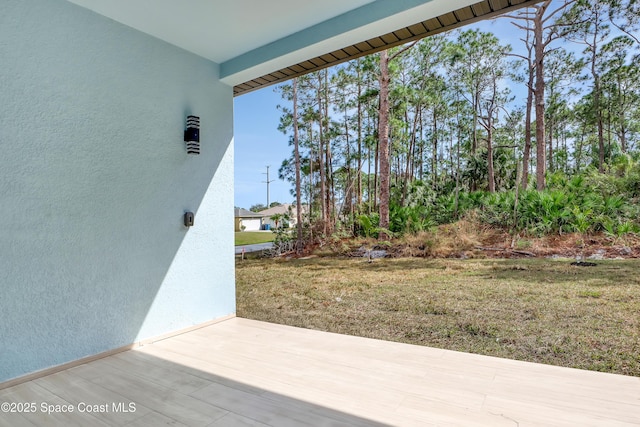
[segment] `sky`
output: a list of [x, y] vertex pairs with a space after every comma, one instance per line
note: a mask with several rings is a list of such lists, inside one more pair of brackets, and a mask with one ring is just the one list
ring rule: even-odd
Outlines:
[[[289, 103], [281, 98], [280, 94], [275, 91], [274, 85], [234, 98], [235, 186], [235, 206], [247, 209], [256, 204], [267, 204], [267, 166], [269, 166], [269, 202], [291, 203], [295, 200], [290, 191], [293, 185], [278, 178], [278, 172], [283, 160], [291, 156], [292, 148], [288, 145], [289, 135], [285, 135], [277, 130], [281, 113], [276, 107], [280, 104], [290, 107]], [[523, 43], [517, 39], [523, 34], [510, 24], [508, 20], [503, 18], [470, 25], [462, 29], [478, 28], [482, 31], [493, 31], [503, 42], [510, 43], [515, 50]]]
[[267, 166], [269, 166], [269, 202], [291, 203], [294, 199], [290, 192], [291, 184], [278, 178], [278, 172], [283, 160], [291, 155], [292, 149], [288, 144], [289, 136], [277, 131], [281, 113], [277, 108], [278, 104], [286, 105], [286, 101], [282, 100], [280, 94], [274, 91], [275, 86], [271, 86], [234, 98], [234, 141], [235, 171], [234, 175], [235, 183], [235, 206], [247, 209], [256, 204], [267, 204]]

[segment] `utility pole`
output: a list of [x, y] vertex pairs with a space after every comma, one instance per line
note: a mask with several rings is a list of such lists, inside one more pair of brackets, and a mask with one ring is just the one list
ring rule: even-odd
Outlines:
[[266, 181], [264, 181], [262, 182], [267, 184], [267, 202], [266, 209], [269, 209], [270, 207], [269, 188], [269, 184], [275, 180], [269, 180], [269, 170], [270, 166], [266, 166], [267, 170], [267, 172], [266, 173], [262, 173], [266, 175]]

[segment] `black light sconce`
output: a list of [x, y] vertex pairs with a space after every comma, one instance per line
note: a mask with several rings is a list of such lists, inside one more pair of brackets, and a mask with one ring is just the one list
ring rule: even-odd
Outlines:
[[192, 212], [185, 212], [184, 217], [184, 224], [186, 227], [190, 227], [194, 225], [194, 213]]
[[187, 152], [189, 154], [197, 155], [200, 154], [200, 137], [199, 133], [200, 127], [200, 118], [196, 116], [188, 115], [186, 122], [186, 128], [184, 132], [184, 141], [186, 142]]

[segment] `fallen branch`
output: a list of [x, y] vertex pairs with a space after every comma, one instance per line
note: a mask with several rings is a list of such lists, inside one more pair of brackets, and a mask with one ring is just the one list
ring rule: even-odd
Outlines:
[[535, 257], [536, 255], [535, 254], [531, 252], [518, 250], [514, 250], [507, 248], [498, 248], [486, 247], [476, 246], [475, 249], [486, 251], [503, 251], [521, 255], [523, 255], [531, 257]]
[[531, 257], [535, 257], [536, 256], [534, 253], [526, 251], [516, 250], [512, 250], [513, 253], [527, 256]]

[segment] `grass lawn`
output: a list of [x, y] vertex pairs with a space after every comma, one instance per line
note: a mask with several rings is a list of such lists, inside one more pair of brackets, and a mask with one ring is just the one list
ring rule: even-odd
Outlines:
[[237, 316], [301, 327], [528, 361], [636, 376], [640, 373], [640, 260], [598, 261], [596, 267], [576, 267], [565, 261], [545, 259], [505, 260], [434, 260], [418, 258], [376, 260], [370, 264], [360, 259], [315, 258], [304, 260], [255, 259], [236, 262]]
[[263, 243], [270, 242], [274, 240], [275, 234], [271, 232], [251, 232], [246, 231], [242, 232], [235, 232], [235, 246]]

